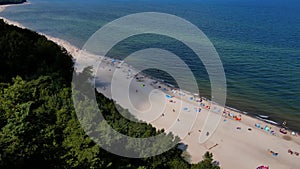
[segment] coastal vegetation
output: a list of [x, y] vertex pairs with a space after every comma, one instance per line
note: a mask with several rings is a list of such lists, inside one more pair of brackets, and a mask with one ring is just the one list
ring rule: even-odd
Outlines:
[[0, 5], [9, 4], [17, 4], [26, 2], [26, 0], [0, 0]]
[[[74, 168], [137, 168], [141, 169], [146, 168], [175, 168], [182, 169], [186, 168], [199, 169], [218, 169], [219, 167], [214, 164], [213, 156], [210, 152], [205, 153], [203, 161], [196, 164], [190, 164], [183, 158], [184, 152], [176, 147], [160, 155], [153, 157], [138, 159], [121, 157], [108, 152], [95, 143], [84, 131], [80, 125], [73, 106], [71, 82], [72, 77], [73, 65], [72, 56], [63, 48], [50, 41], [45, 37], [40, 35], [35, 32], [9, 25], [0, 20], [0, 72], [0, 125], [1, 129], [0, 134], [0, 168]], [[148, 137], [156, 135], [163, 132], [157, 130], [149, 124], [143, 123], [136, 123], [125, 118], [118, 112], [113, 101], [105, 97], [96, 91], [98, 106], [106, 120], [115, 130], [132, 137]], [[176, 141], [179, 139], [172, 135], [167, 135], [172, 140]], [[120, 108], [123, 114], [130, 116], [128, 111]], [[101, 131], [101, 125], [90, 126], [97, 127]], [[88, 73], [89, 69], [85, 69], [82, 73]], [[82, 105], [89, 106], [87, 103]], [[80, 72], [77, 76], [81, 76]]]

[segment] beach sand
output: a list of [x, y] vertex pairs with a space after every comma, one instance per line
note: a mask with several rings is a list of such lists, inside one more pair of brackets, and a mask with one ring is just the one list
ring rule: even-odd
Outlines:
[[[226, 113], [220, 112], [223, 116], [215, 133], [210, 133], [211, 137], [207, 142], [200, 144], [199, 139], [205, 120], [209, 112], [205, 107], [209, 105], [213, 107], [209, 101], [203, 100], [204, 107], [194, 100], [188, 100], [193, 95], [180, 91], [186, 96], [178, 96], [178, 89], [175, 93], [171, 93], [171, 88], [165, 84], [140, 74], [128, 64], [121, 62], [116, 62], [112, 65], [112, 60], [109, 58], [92, 55], [73, 46], [68, 42], [54, 37], [44, 35], [49, 39], [60, 45], [70, 52], [77, 62], [84, 62], [81, 68], [92, 63], [96, 65], [101, 62], [97, 70], [97, 90], [106, 96], [113, 99], [124, 108], [126, 108], [137, 118], [151, 124], [158, 129], [165, 129], [166, 132], [172, 132], [180, 137], [183, 143], [188, 145], [187, 151], [190, 155], [190, 162], [195, 163], [199, 162], [206, 151], [213, 152], [214, 159], [218, 161], [222, 169], [235, 169], [239, 168], [248, 169], [254, 169], [261, 165], [267, 165], [272, 169], [299, 169], [300, 163], [300, 156], [292, 155], [288, 153], [288, 148], [293, 151], [300, 152], [300, 136], [292, 136], [289, 131], [286, 135], [279, 133], [280, 128], [254, 118], [229, 109], [225, 109]], [[275, 135], [254, 126], [258, 123], [264, 128], [266, 124], [276, 133]], [[3, 18], [7, 23], [25, 28], [21, 24]], [[242, 118], [238, 121], [228, 115], [229, 114]], [[175, 95], [172, 99], [166, 98], [166, 94]], [[278, 153], [278, 156], [273, 156], [270, 151]], [[202, 112], [195, 112], [200, 108]], [[165, 87], [168, 91], [162, 90]], [[140, 77], [138, 81], [135, 77]]]
[[[217, 130], [208, 141], [203, 144], [199, 144], [199, 139], [202, 128], [209, 111], [204, 106], [199, 106], [199, 102], [193, 101], [187, 101], [193, 96], [186, 93], [180, 100], [178, 96], [169, 99], [165, 98], [166, 94], [171, 94], [171, 88], [158, 83], [155, 85], [152, 83], [157, 81], [141, 75], [136, 76], [143, 81], [137, 81], [134, 75], [138, 72], [124, 63], [119, 65], [115, 62], [115, 66], [111, 64], [111, 59], [106, 58], [99, 66], [97, 77], [99, 81], [97, 90], [106, 96], [114, 100], [124, 108], [126, 108], [139, 119], [151, 124], [158, 129], [165, 129], [166, 132], [173, 132], [181, 138], [183, 143], [188, 145], [187, 151], [191, 156], [191, 163], [199, 162], [206, 151], [212, 152], [216, 160], [220, 162], [220, 166], [225, 169], [234, 168], [255, 168], [260, 165], [267, 165], [274, 169], [294, 169], [299, 168], [300, 164], [299, 156], [289, 154], [288, 149], [300, 152], [300, 146], [299, 137], [288, 135], [292, 139], [288, 141], [282, 138], [284, 135], [279, 132], [279, 127], [267, 123], [240, 113], [226, 109], [223, 115]], [[260, 128], [254, 126], [259, 123], [263, 127], [268, 126], [277, 134], [273, 135], [271, 133]], [[229, 116], [228, 116], [228, 112], [242, 118], [241, 122]], [[168, 92], [158, 89], [158, 84], [163, 88], [167, 88]], [[278, 156], [273, 156], [270, 151], [278, 152]], [[197, 113], [194, 109], [201, 108], [201, 112]], [[209, 105], [209, 102], [203, 100], [204, 105]], [[188, 108], [185, 112], [184, 108]]]

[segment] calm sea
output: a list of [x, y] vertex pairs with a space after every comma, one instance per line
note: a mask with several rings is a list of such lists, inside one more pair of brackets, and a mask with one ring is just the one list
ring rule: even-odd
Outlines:
[[[198, 26], [209, 38], [216, 48], [222, 60], [226, 75], [228, 88], [227, 99], [227, 105], [241, 110], [253, 115], [266, 115], [269, 119], [280, 123], [284, 120], [288, 121], [288, 126], [293, 129], [300, 129], [300, 1], [294, 0], [263, 0], [201, 0], [195, 1], [189, 0], [86, 0], [30, 0], [31, 5], [24, 5], [8, 8], [0, 15], [23, 24], [30, 29], [64, 39], [79, 47], [83, 45], [90, 36], [103, 25], [113, 20], [126, 15], [139, 12], [162, 12], [176, 15], [185, 19]], [[154, 35], [145, 35], [130, 38], [119, 44], [110, 52], [110, 56], [116, 56], [121, 58], [137, 50], [149, 47], [159, 47], [169, 50], [178, 55], [188, 64], [196, 76], [200, 89], [200, 94], [210, 98], [210, 84], [205, 70], [201, 62], [194, 61], [190, 50], [180, 43], [174, 40]], [[147, 72], [159, 78], [163, 78], [164, 74], [153, 69]], [[165, 78], [168, 82], [172, 83], [172, 78]], [[189, 85], [183, 74], [182, 79]]]

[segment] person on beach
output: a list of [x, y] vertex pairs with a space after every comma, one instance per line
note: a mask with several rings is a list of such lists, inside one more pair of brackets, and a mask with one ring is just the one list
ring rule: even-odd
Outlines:
[[268, 148], [268, 152], [272, 154], [272, 156], [278, 156], [279, 153], [277, 153], [269, 149]]
[[295, 151], [293, 151], [290, 149], [288, 149], [288, 153], [292, 155], [295, 154], [297, 156], [299, 156], [299, 153]]
[[285, 119], [282, 124], [284, 127], [288, 124], [287, 123]]

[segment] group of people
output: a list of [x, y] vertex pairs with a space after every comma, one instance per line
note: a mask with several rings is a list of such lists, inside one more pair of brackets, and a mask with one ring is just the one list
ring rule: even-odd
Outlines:
[[288, 149], [288, 153], [292, 155], [295, 154], [297, 156], [299, 156], [299, 153], [295, 151], [293, 151], [290, 149]]
[[240, 121], [242, 120], [242, 115], [238, 114], [240, 115], [236, 115], [232, 113], [229, 111], [224, 110], [223, 113], [223, 115], [226, 119], [228, 117], [235, 120]]
[[[288, 152], [289, 154], [299, 156], [299, 153], [295, 151], [293, 151], [290, 149], [288, 149]], [[268, 152], [273, 156], [277, 156], [280, 154], [278, 153], [268, 149]]]

